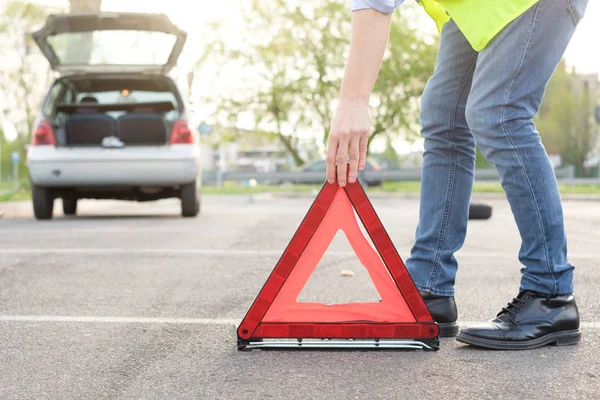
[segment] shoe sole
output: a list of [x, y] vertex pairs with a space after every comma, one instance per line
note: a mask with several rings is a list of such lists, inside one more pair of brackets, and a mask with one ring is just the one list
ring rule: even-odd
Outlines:
[[455, 337], [458, 335], [459, 331], [459, 325], [455, 322], [451, 323], [438, 323], [439, 328], [439, 332], [438, 337], [442, 338], [449, 337]]
[[500, 350], [526, 350], [533, 349], [549, 345], [563, 346], [574, 345], [581, 341], [581, 330], [573, 330], [571, 331], [557, 332], [535, 339], [527, 341], [513, 342], [485, 339], [463, 333], [460, 333], [456, 338], [457, 341], [471, 345], [484, 348]]

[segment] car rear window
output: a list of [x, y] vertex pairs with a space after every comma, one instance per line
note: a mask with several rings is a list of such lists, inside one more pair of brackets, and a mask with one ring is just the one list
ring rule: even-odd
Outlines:
[[[96, 65], [161, 65], [166, 64], [177, 39], [176, 35], [160, 32], [156, 32], [129, 30], [104, 30], [91, 32], [72, 32], [55, 35], [48, 38], [48, 42], [58, 58], [59, 62], [64, 65], [79, 65], [83, 64]], [[81, 47], [81, 43], [89, 43], [92, 48], [88, 58], [82, 58], [82, 52], [72, 50]]]

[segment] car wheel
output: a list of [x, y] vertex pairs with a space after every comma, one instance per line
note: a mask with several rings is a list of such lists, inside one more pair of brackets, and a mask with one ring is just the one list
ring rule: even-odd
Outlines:
[[469, 208], [469, 219], [474, 220], [485, 220], [490, 218], [492, 214], [492, 207], [484, 204], [471, 204]]
[[77, 207], [78, 199], [74, 197], [65, 197], [62, 199], [62, 203], [63, 211], [64, 215], [75, 215], [77, 211]]
[[183, 217], [196, 217], [200, 210], [200, 205], [199, 194], [198, 194], [196, 181], [192, 182], [192, 183], [182, 186], [181, 191], [181, 208]]
[[47, 220], [52, 218], [53, 213], [54, 199], [54, 195], [50, 189], [42, 187], [36, 185], [32, 185], [32, 200], [35, 218], [39, 220]]

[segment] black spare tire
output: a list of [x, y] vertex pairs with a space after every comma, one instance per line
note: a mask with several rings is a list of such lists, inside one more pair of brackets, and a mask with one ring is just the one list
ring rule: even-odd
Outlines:
[[492, 217], [492, 207], [488, 205], [482, 204], [471, 204], [469, 208], [469, 220], [486, 220]]

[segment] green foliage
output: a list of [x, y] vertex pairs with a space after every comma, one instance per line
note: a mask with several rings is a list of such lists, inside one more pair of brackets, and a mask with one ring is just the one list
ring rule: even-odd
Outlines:
[[411, 139], [417, 136], [419, 131], [418, 123], [419, 107], [418, 101], [424, 89], [426, 82], [433, 73], [437, 52], [437, 43], [430, 37], [425, 36], [409, 26], [407, 19], [403, 14], [396, 13], [393, 17], [387, 51], [373, 92], [373, 101], [375, 105], [373, 115], [373, 129], [368, 143], [381, 134], [385, 134], [390, 138], [404, 133], [407, 139]]
[[[247, 129], [275, 133], [299, 166], [305, 163], [298, 150], [300, 136], [312, 138], [317, 147], [324, 147], [339, 91], [351, 35], [351, 17], [348, 2], [344, 0], [299, 3], [280, 0], [261, 3], [247, 12], [241, 34], [246, 40], [242, 48], [232, 48], [221, 41], [211, 47], [211, 56], [202, 56], [202, 62], [218, 62], [224, 66], [236, 65], [238, 73], [248, 77], [241, 86], [222, 96], [216, 117], [221, 125], [237, 126], [242, 115], [250, 116], [253, 126]], [[383, 133], [391, 136], [402, 135], [409, 136], [415, 130], [418, 114], [418, 99], [435, 64], [435, 44], [427, 38], [421, 37], [411, 28], [404, 17], [399, 15], [394, 18], [390, 34], [389, 46], [373, 96], [373, 138]]]
[[18, 166], [19, 170], [19, 177], [22, 178], [27, 176], [27, 169], [25, 163], [25, 154], [24, 149], [29, 140], [27, 137], [21, 136], [12, 141], [7, 141], [2, 131], [0, 129], [0, 144], [1, 148], [0, 155], [0, 182], [12, 180], [13, 168], [11, 157], [12, 152], [16, 151], [20, 153], [20, 161]]
[[69, 0], [70, 12], [94, 11], [100, 11], [101, 7], [102, 0]]
[[14, 33], [18, 35], [25, 33], [24, 29], [31, 27], [31, 25], [40, 24], [44, 21], [47, 15], [46, 8], [37, 4], [34, 2], [11, 0], [5, 4], [2, 14], [2, 19], [0, 23], [0, 32], [4, 34], [9, 33]]
[[20, 154], [19, 175], [22, 179], [28, 175], [24, 161], [25, 156], [24, 151], [25, 145], [30, 142], [30, 138], [38, 107], [50, 80], [48, 65], [44, 57], [38, 52], [30, 33], [42, 26], [48, 14], [59, 11], [55, 8], [44, 6], [32, 1], [22, 1], [12, 0], [5, 3], [0, 11], [0, 39], [6, 52], [6, 60], [0, 69], [0, 122], [7, 122], [15, 127], [18, 137], [12, 141], [8, 141], [0, 129], [1, 159], [1, 165], [0, 180], [12, 180], [12, 170], [11, 153], [17, 150]]
[[0, 118], [4, 117], [9, 119], [14, 125], [19, 135], [30, 135], [40, 98], [46, 88], [49, 79], [47, 63], [35, 50], [35, 45], [30, 35], [33, 30], [40, 27], [51, 9], [32, 2], [11, 0], [6, 3], [0, 14], [0, 40], [6, 50], [6, 59], [0, 72], [0, 95], [4, 101], [0, 101]]
[[574, 165], [578, 176], [588, 176], [591, 172], [586, 170], [584, 164], [598, 139], [598, 130], [594, 122], [594, 94], [589, 91], [576, 75], [568, 73], [564, 61], [558, 67], [549, 83], [538, 115], [536, 119], [536, 124], [548, 153], [560, 153], [562, 165]]

